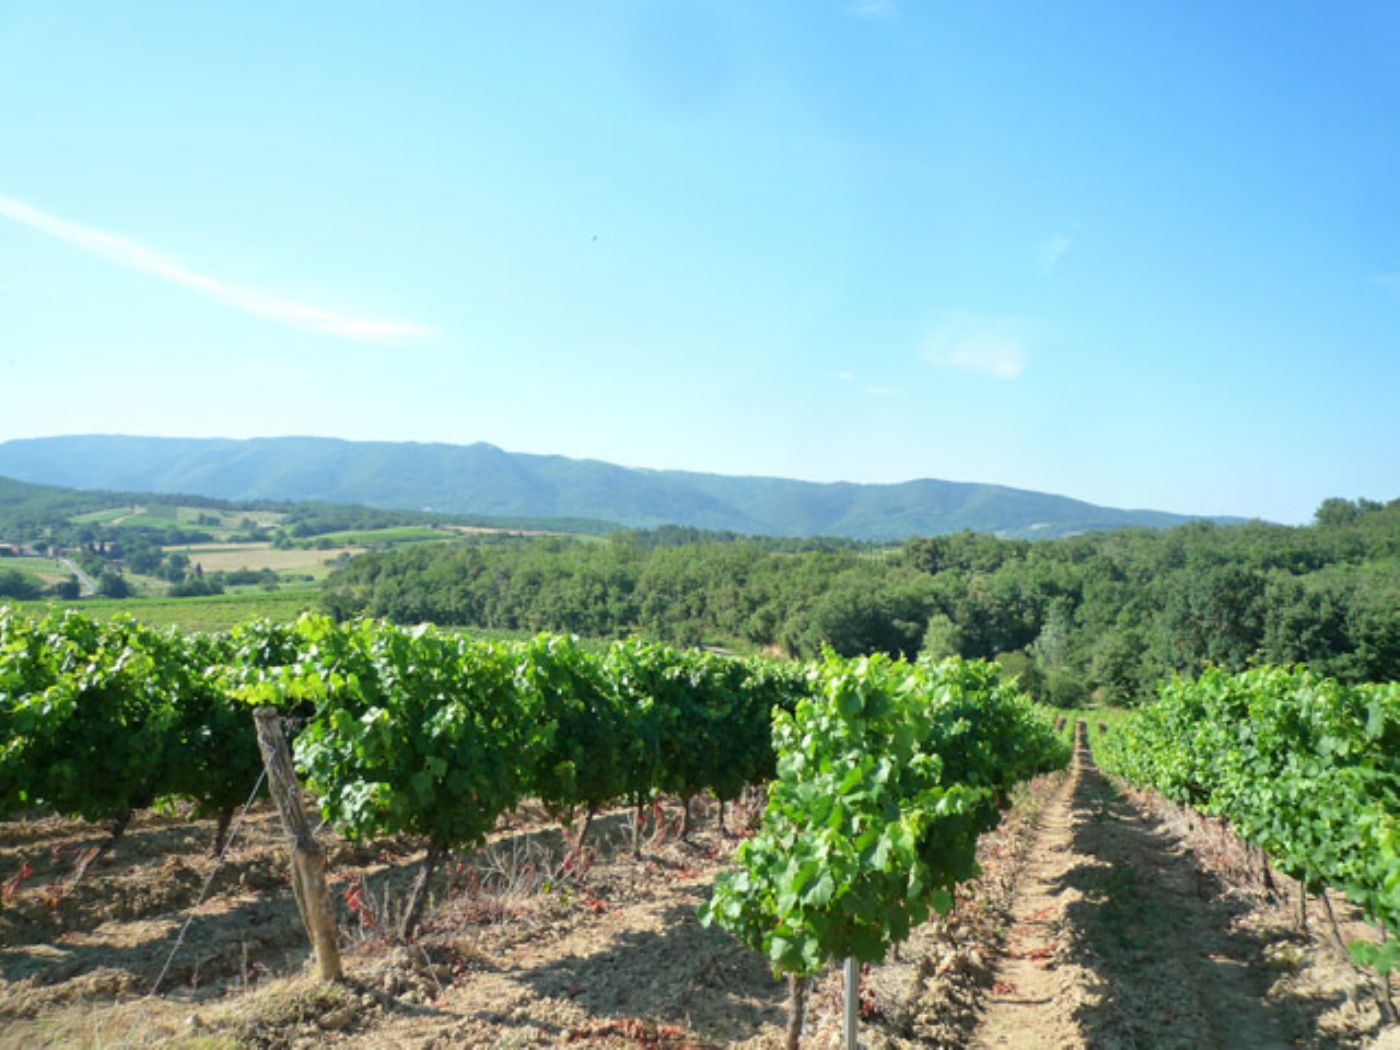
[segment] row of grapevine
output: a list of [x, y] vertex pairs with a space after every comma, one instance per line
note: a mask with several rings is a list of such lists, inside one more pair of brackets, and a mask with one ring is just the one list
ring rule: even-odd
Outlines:
[[934, 911], [948, 912], [956, 885], [976, 874], [976, 837], [996, 824], [1010, 788], [1027, 777], [1065, 765], [1070, 751], [1048, 721], [994, 664], [954, 659], [911, 664], [878, 656], [847, 661], [829, 654], [813, 671], [811, 694], [775, 718], [776, 771], [762, 828], [737, 851], [738, 869], [719, 878], [711, 901], [702, 909], [702, 921], [723, 926], [789, 976], [793, 995], [790, 1046], [801, 1023], [804, 979], [837, 958], [876, 961]]
[[[785, 970], [804, 973], [834, 953], [875, 958], [971, 872], [975, 835], [992, 824], [1008, 785], [1064, 757], [1027, 702], [989, 664], [827, 660], [815, 668], [730, 658], [629, 641], [596, 653], [567, 638], [541, 637], [527, 643], [492, 643], [435, 630], [307, 617], [288, 627], [255, 622], [212, 637], [157, 631], [123, 619], [100, 623], [71, 612], [36, 620], [0, 611], [0, 817], [41, 802], [54, 812], [113, 822], [117, 833], [134, 811], [165, 795], [195, 799], [205, 811], [226, 812], [243, 799], [260, 766], [248, 709], [268, 704], [303, 718], [295, 740], [296, 762], [331, 823], [348, 838], [417, 835], [430, 845], [420, 889], [443, 853], [480, 843], [504, 811], [529, 794], [565, 819], [619, 800], [641, 802], [661, 793], [735, 798], [746, 785], [778, 776], [763, 834], [743, 848], [749, 877], [787, 885], [766, 904], [736, 881], [721, 885], [714, 911]], [[424, 893], [411, 900], [405, 930], [418, 921]]]
[[1306, 670], [1264, 667], [1234, 675], [1212, 668], [1195, 681], [1178, 679], [1164, 686], [1157, 701], [1134, 716], [1102, 744], [1099, 757], [1107, 770], [1207, 814], [1224, 818], [1244, 840], [1261, 849], [1278, 868], [1315, 893], [1328, 886], [1347, 892], [1371, 920], [1392, 935], [1384, 947], [1360, 942], [1352, 945], [1353, 957], [1385, 974], [1400, 964], [1400, 959], [1400, 865], [1400, 684], [1344, 686]]
[[536, 797], [567, 821], [580, 806], [590, 813], [623, 798], [640, 802], [662, 792], [687, 798], [706, 789], [725, 799], [769, 774], [773, 760], [767, 732], [774, 707], [791, 706], [803, 677], [773, 666], [635, 642], [619, 643], [597, 655], [568, 638], [542, 636], [524, 645], [488, 643], [422, 627], [410, 630], [368, 621], [343, 627], [323, 618], [305, 618], [296, 625], [301, 645], [296, 665], [273, 669], [239, 691], [249, 699], [286, 706], [310, 702], [316, 715], [295, 740], [296, 758], [330, 822], [347, 837], [364, 839], [403, 831], [428, 840], [428, 858], [404, 919], [405, 934], [417, 923], [433, 864], [448, 851], [479, 844], [502, 813], [526, 796]]
[[[688, 798], [707, 789], [725, 800], [772, 773], [769, 727], [773, 709], [793, 706], [806, 681], [800, 668], [629, 642], [595, 653], [572, 639], [542, 636], [528, 643], [490, 643], [425, 627], [410, 630], [369, 621], [343, 625], [315, 616], [286, 627], [256, 621], [215, 637], [157, 631], [123, 618], [101, 623], [71, 612], [34, 620], [0, 610], [0, 818], [40, 802], [56, 813], [113, 822], [113, 844], [133, 812], [167, 795], [194, 799], [204, 811], [226, 814], [245, 797], [260, 768], [249, 708], [266, 704], [303, 717], [294, 747], [298, 765], [336, 830], [354, 839], [401, 833], [420, 836], [430, 844], [423, 884], [443, 852], [479, 843], [503, 812], [525, 795], [538, 798], [563, 819], [624, 799], [640, 804], [661, 792]], [[416, 894], [407, 929], [416, 921], [423, 894]]]
[[200, 814], [220, 814], [219, 836], [227, 826], [227, 814], [246, 797], [261, 765], [245, 708], [233, 702], [212, 668], [227, 666], [239, 648], [238, 636], [202, 637], [155, 630], [125, 619], [102, 623], [71, 613], [34, 620], [0, 609], [0, 819], [40, 802], [56, 813], [111, 823], [113, 835], [104, 850], [117, 842], [134, 812], [170, 795], [195, 801]]

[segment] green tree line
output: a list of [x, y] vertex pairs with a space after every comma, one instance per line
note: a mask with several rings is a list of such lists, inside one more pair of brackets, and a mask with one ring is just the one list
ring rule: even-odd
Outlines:
[[970, 533], [914, 539], [898, 547], [633, 532], [592, 541], [547, 538], [418, 547], [358, 558], [329, 578], [323, 600], [327, 611], [340, 618], [366, 614], [408, 623], [428, 621], [496, 629], [565, 631], [604, 638], [638, 634], [679, 645], [714, 643], [812, 658], [827, 643], [840, 654], [951, 655], [998, 660], [1040, 698], [1071, 707], [1091, 697], [1131, 704], [1173, 673], [1193, 675], [1209, 664], [1235, 671], [1259, 663], [1305, 663], [1344, 682], [1400, 680], [1400, 500], [1384, 503], [1326, 500], [1309, 526], [1191, 524], [1169, 530], [1121, 529], [1046, 541], [1006, 540]]

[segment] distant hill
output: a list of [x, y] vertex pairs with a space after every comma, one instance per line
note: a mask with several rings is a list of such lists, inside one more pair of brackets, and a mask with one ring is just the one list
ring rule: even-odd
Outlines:
[[440, 514], [396, 508], [373, 508], [362, 505], [316, 501], [250, 499], [228, 500], [188, 492], [114, 491], [25, 482], [0, 475], [0, 541], [51, 535], [50, 529], [59, 525], [121, 526], [160, 531], [208, 531], [208, 523], [197, 520], [198, 512], [206, 511], [225, 521], [215, 533], [248, 532], [242, 521], [244, 514], [266, 520], [269, 511], [278, 526], [300, 539], [343, 531], [380, 530], [403, 526], [463, 526], [488, 530], [591, 534], [604, 534], [617, 530], [617, 523], [590, 519], [513, 517], [463, 514]]
[[922, 479], [896, 484], [816, 483], [784, 479], [633, 469], [593, 460], [511, 453], [489, 444], [459, 445], [347, 441], [327, 438], [191, 439], [93, 435], [14, 440], [0, 444], [0, 474], [26, 481], [75, 487], [195, 494], [226, 500], [309, 500], [396, 509], [530, 519], [565, 518], [605, 520], [640, 528], [671, 524], [766, 535], [833, 536], [880, 540], [972, 530], [1010, 538], [1045, 538], [1127, 526], [1169, 527], [1193, 519], [1189, 516], [1156, 511], [1106, 508], [1066, 497], [993, 485]]

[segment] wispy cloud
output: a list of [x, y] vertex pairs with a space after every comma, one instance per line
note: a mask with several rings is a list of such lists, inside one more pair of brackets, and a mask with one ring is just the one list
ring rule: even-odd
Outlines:
[[840, 381], [849, 383], [854, 381], [856, 377], [854, 372], [846, 370], [838, 370], [831, 373], [832, 377]]
[[1036, 251], [1037, 258], [1041, 269], [1046, 272], [1053, 270], [1056, 266], [1069, 252], [1073, 246], [1073, 238], [1062, 231], [1056, 231], [1040, 242]]
[[1388, 273], [1374, 275], [1371, 279], [1373, 283], [1390, 291], [1400, 293], [1400, 272]]
[[847, 14], [860, 19], [873, 20], [891, 18], [898, 14], [899, 8], [896, 0], [854, 0], [844, 8]]
[[1028, 356], [1026, 341], [1026, 322], [1017, 318], [980, 316], [960, 313], [951, 315], [939, 326], [923, 347], [922, 357], [935, 365], [1009, 380], [1020, 376], [1025, 368]]
[[61, 219], [14, 199], [0, 196], [0, 215], [128, 267], [148, 273], [199, 292], [237, 310], [294, 327], [359, 341], [393, 343], [424, 338], [435, 334], [431, 327], [412, 323], [357, 317], [275, 296], [259, 290], [230, 284], [186, 267], [146, 247], [107, 232]]

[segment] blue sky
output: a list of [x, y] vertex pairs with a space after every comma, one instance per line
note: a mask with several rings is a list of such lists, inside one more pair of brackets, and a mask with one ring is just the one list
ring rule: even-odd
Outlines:
[[99, 432], [233, 437], [290, 433], [496, 445], [646, 466], [868, 482], [930, 477], [1003, 483], [1118, 505], [1304, 521], [1325, 496], [1400, 497], [1400, 5], [1392, 3], [977, 3], [850, 0], [755, 3], [63, 3], [7, 0], [0, 12], [0, 438]]

